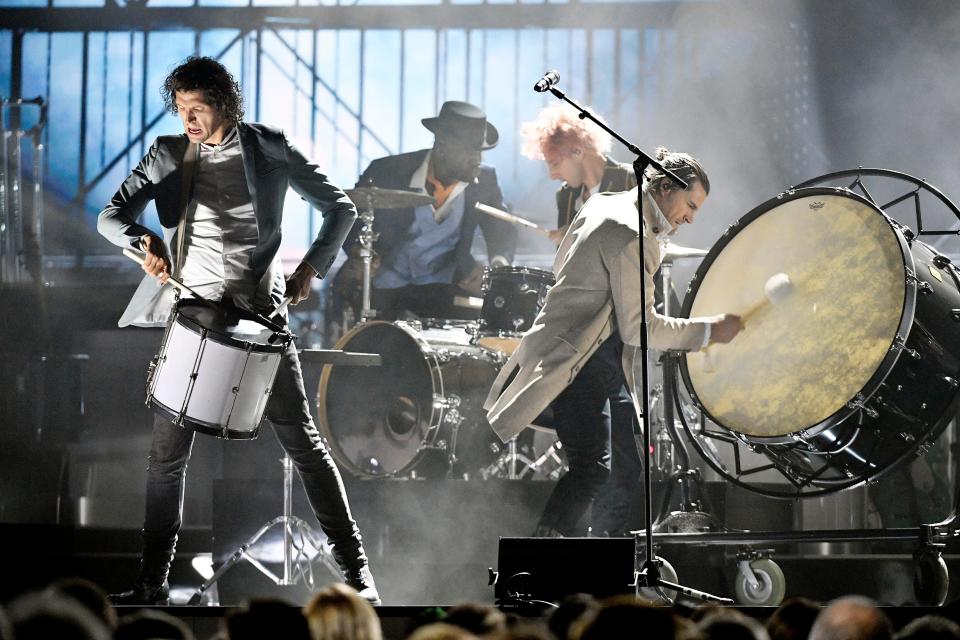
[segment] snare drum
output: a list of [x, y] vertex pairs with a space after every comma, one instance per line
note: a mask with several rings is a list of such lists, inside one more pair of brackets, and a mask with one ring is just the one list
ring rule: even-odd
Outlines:
[[290, 334], [273, 332], [257, 315], [240, 310], [219, 311], [195, 299], [179, 300], [169, 322], [159, 354], [154, 360], [148, 380], [147, 405], [176, 424], [204, 433], [227, 439], [251, 439], [256, 437], [282, 356], [291, 340]]
[[536, 317], [543, 305], [549, 289], [555, 282], [554, 274], [546, 270], [528, 267], [505, 266], [485, 269], [482, 285], [483, 303], [476, 342], [482, 347], [509, 354], [514, 350], [522, 334], [531, 328]]

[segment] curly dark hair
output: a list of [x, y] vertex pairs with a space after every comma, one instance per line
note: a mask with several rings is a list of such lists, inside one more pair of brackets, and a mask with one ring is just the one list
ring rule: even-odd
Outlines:
[[175, 115], [177, 114], [176, 91], [203, 91], [205, 102], [220, 111], [226, 120], [238, 123], [244, 115], [242, 95], [238, 83], [230, 72], [218, 61], [209, 57], [191, 56], [171, 71], [164, 81], [161, 92], [165, 108]]

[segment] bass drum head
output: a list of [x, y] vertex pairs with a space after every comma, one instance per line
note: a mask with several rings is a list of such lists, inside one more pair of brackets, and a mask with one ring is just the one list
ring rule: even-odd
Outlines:
[[[728, 429], [757, 439], [780, 438], [789, 434], [818, 432], [853, 412], [852, 402], [869, 396], [888, 374], [900, 351], [892, 348], [898, 335], [905, 337], [914, 318], [915, 288], [907, 284], [905, 273], [913, 270], [913, 260], [902, 234], [876, 207], [863, 198], [842, 190], [820, 188], [799, 190], [765, 202], [741, 219], [709, 253], [691, 282], [682, 315], [690, 317], [743, 312], [756, 307], [743, 330], [730, 344], [714, 344], [702, 351], [685, 354], [680, 366], [689, 391], [713, 421]], [[791, 285], [773, 297], [778, 301], [765, 303], [765, 287], [776, 274], [787, 274]]]
[[317, 401], [320, 426], [339, 461], [358, 475], [372, 477], [396, 475], [412, 467], [433, 426], [433, 406], [434, 384], [433, 375], [424, 350], [429, 348], [412, 333], [392, 323], [373, 321], [358, 326], [343, 336], [334, 348], [344, 351], [381, 354], [381, 366], [325, 366], [321, 377]]

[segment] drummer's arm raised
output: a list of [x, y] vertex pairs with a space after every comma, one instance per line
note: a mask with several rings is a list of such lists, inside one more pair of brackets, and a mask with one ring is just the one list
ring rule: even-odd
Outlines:
[[[317, 277], [324, 277], [332, 264], [351, 229], [357, 217], [356, 207], [341, 189], [330, 181], [317, 165], [301, 153], [284, 135], [283, 142], [291, 186], [303, 199], [323, 213], [323, 221], [317, 236], [301, 261], [311, 268]], [[298, 273], [306, 273], [298, 267]]]
[[[656, 312], [654, 304], [655, 288], [652, 273], [640, 266], [639, 241], [639, 237], [627, 244], [609, 267], [611, 289], [615, 314], [621, 338], [628, 345], [641, 346], [642, 314], [646, 312], [649, 346], [661, 350], [696, 350], [702, 348], [707, 341], [709, 328], [718, 318], [709, 317], [687, 319], [665, 316]], [[646, 298], [644, 304], [640, 305], [641, 275], [644, 279]], [[647, 250], [647, 266], [654, 266], [652, 252]]]

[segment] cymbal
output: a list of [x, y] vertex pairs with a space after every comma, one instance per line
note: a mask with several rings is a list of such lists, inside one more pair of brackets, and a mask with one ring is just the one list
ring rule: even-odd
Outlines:
[[691, 258], [699, 258], [707, 255], [709, 251], [677, 245], [669, 241], [663, 253], [663, 261], [671, 261], [676, 259]]
[[372, 185], [359, 187], [345, 191], [346, 195], [361, 209], [383, 209], [415, 207], [434, 203], [434, 198], [428, 194], [402, 190], [380, 188]]

